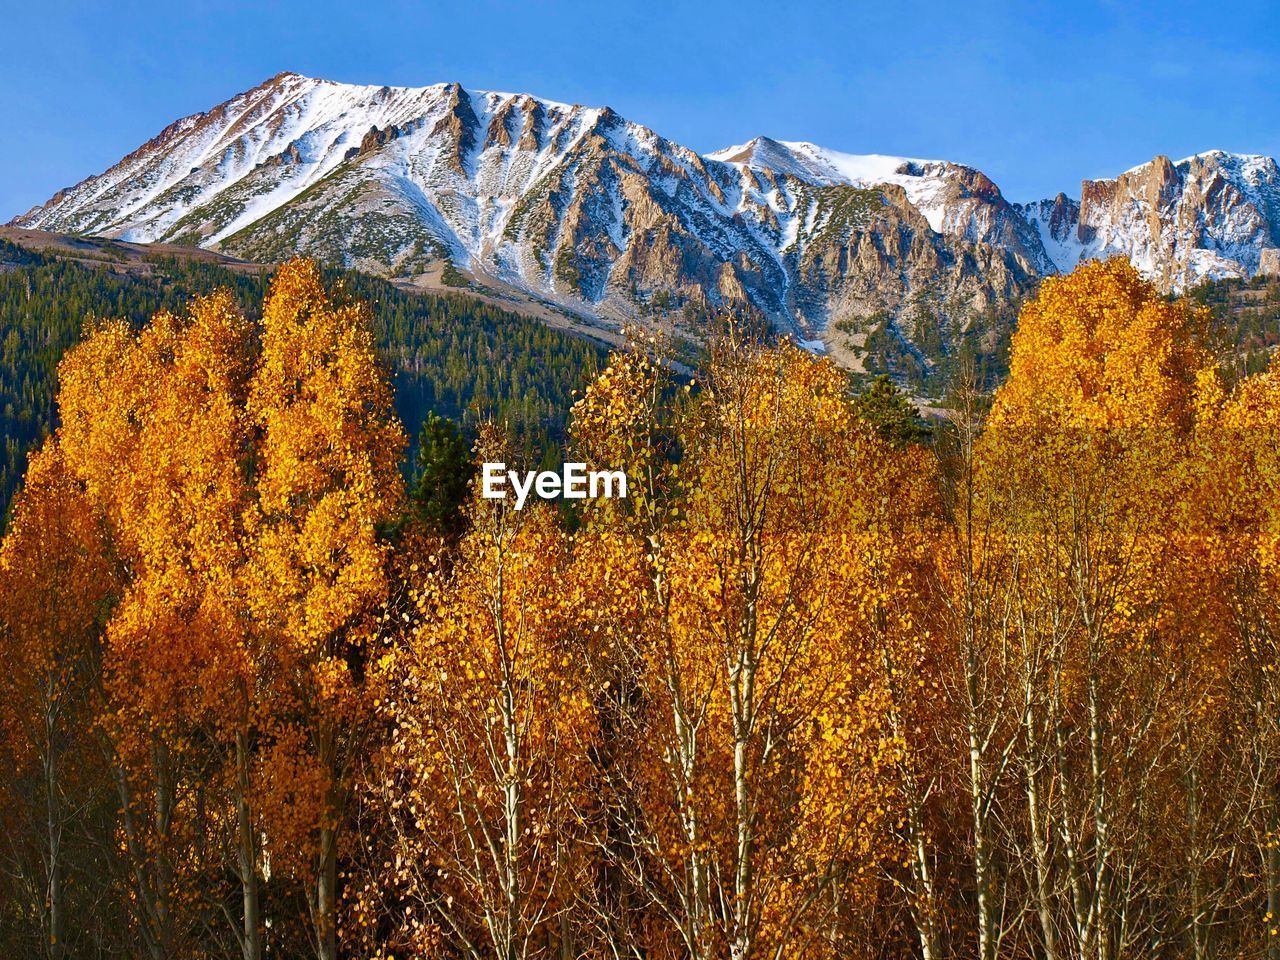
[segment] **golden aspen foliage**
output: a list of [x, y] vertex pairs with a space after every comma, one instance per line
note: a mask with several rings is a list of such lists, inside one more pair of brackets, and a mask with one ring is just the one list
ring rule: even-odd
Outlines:
[[590, 469], [623, 470], [628, 478], [628, 496], [625, 500], [602, 499], [585, 503], [586, 521], [597, 528], [630, 517], [630, 529], [655, 536], [665, 508], [672, 506], [674, 475], [671, 457], [675, 439], [672, 432], [672, 409], [678, 401], [676, 386], [667, 368], [667, 342], [659, 335], [628, 328], [629, 349], [611, 354], [609, 365], [592, 380], [571, 410], [573, 446]]
[[[11, 734], [5, 743], [30, 749], [39, 748], [45, 738], [44, 726], [46, 711], [72, 699], [74, 687], [84, 687], [99, 655], [97, 632], [108, 611], [115, 581], [99, 525], [81, 486], [67, 473], [56, 444], [50, 443], [31, 457], [0, 552], [0, 628], [3, 632], [6, 667], [2, 717]], [[20, 736], [8, 725], [33, 726]], [[26, 754], [11, 757], [21, 765], [34, 759]]]
[[1046, 278], [1035, 299], [1023, 307], [1013, 339], [1009, 378], [998, 390], [989, 424], [994, 428], [1006, 423], [1040, 423], [1059, 430], [1157, 426], [1189, 427], [1201, 378], [1212, 368], [1212, 359], [1205, 345], [1208, 311], [1168, 301], [1124, 259], [1087, 262], [1069, 275]]
[[8, 836], [7, 857], [31, 881], [16, 888], [32, 892], [30, 902], [9, 905], [38, 918], [49, 957], [65, 957], [76, 942], [76, 909], [84, 904], [75, 870], [83, 861], [83, 829], [106, 774], [93, 732], [96, 678], [101, 662], [101, 631], [118, 585], [99, 521], [81, 484], [68, 474], [56, 443], [49, 442], [31, 458], [0, 552], [0, 649], [4, 650], [5, 668], [0, 677], [0, 761], [6, 773], [0, 780], [0, 824]]
[[[1205, 558], [1185, 507], [1195, 486], [1195, 421], [1222, 392], [1206, 342], [1207, 312], [1165, 299], [1124, 260], [1085, 264], [1069, 276], [1048, 279], [1020, 315], [1007, 382], [997, 391], [986, 430], [976, 445], [974, 523], [987, 531], [980, 547], [993, 574], [984, 661], [983, 721], [1003, 746], [985, 761], [983, 795], [1013, 788], [1021, 818], [1002, 837], [992, 824], [982, 840], [988, 852], [1003, 846], [1024, 863], [1027, 888], [993, 890], [993, 896], [1027, 896], [1037, 919], [1035, 934], [1044, 949], [1117, 957], [1161, 933], [1165, 920], [1152, 902], [1201, 895], [1181, 885], [1190, 872], [1175, 857], [1138, 877], [1113, 873], [1145, 849], [1179, 850], [1167, 843], [1188, 830], [1187, 810], [1205, 809], [1216, 788], [1186, 780], [1179, 772], [1212, 720], [1219, 649], [1205, 625]], [[982, 914], [988, 946], [1004, 935], [993, 914]], [[1204, 864], [1209, 854], [1195, 847], [1188, 862]]]
[[226, 745], [249, 726], [255, 672], [239, 603], [247, 446], [243, 401], [251, 350], [249, 328], [228, 293], [194, 300], [187, 317], [160, 314], [137, 334], [118, 321], [102, 325], [64, 359], [60, 371], [58, 444], [65, 462], [102, 518], [122, 587], [107, 627], [101, 675], [106, 712], [102, 720], [115, 757], [125, 845], [135, 866], [137, 914], [141, 936], [159, 951], [178, 949], [194, 931], [208, 867], [196, 855], [198, 837], [208, 830], [229, 830], [234, 819], [225, 808], [183, 789], [188, 777], [209, 778], [211, 790], [229, 796], [216, 773], [222, 760], [205, 754], [204, 737]]
[[122, 594], [107, 626], [103, 663], [108, 729], [122, 770], [118, 778], [129, 856], [144, 863], [137, 872], [140, 923], [159, 951], [179, 949], [183, 911], [197, 912], [209, 865], [193, 860], [201, 835], [222, 833], [237, 856], [246, 909], [240, 943], [250, 957], [260, 954], [262, 928], [256, 913], [258, 874], [267, 855], [278, 870], [312, 877], [317, 937], [326, 950], [334, 940], [336, 836], [350, 775], [349, 760], [369, 712], [352, 669], [361, 670], [372, 616], [384, 597], [387, 548], [377, 530], [399, 508], [403, 486], [397, 468], [404, 435], [391, 410], [389, 389], [373, 351], [367, 306], [332, 301], [314, 264], [297, 260], [279, 268], [258, 325], [248, 323], [226, 291], [195, 300], [184, 317], [161, 313], [136, 334], [120, 321], [102, 324], [60, 366], [58, 449], [104, 522], [122, 581]]
[[374, 356], [367, 305], [355, 303], [340, 306], [329, 302], [317, 267], [306, 260], [285, 264], [276, 275], [263, 314], [262, 352], [250, 384], [246, 413], [259, 436], [253, 467], [258, 513], [252, 529], [255, 579], [250, 596], [257, 616], [305, 659], [318, 664], [327, 656], [323, 646], [382, 589], [382, 565], [387, 548], [377, 540], [376, 526], [391, 517], [404, 491], [397, 464], [405, 444], [404, 432], [392, 414], [390, 389]]
[[[784, 956], [823, 955], [840, 938], [839, 921], [870, 904], [871, 878], [888, 852], [885, 841], [891, 778], [883, 775], [899, 749], [883, 721], [888, 693], [866, 606], [866, 572], [851, 553], [867, 532], [866, 511], [885, 492], [876, 469], [894, 455], [853, 417], [845, 378], [829, 361], [817, 360], [790, 344], [773, 349], [725, 349], [713, 357], [702, 393], [682, 427], [681, 485], [687, 492], [684, 539], [673, 565], [672, 616], [676, 671], [706, 691], [707, 781], [699, 785], [711, 803], [703, 815], [719, 845], [717, 867], [734, 905], [721, 934], [736, 956], [780, 950]], [[816, 921], [815, 898], [838, 904], [826, 924]]]
[[[394, 867], [381, 876], [384, 897], [410, 907], [401, 914], [395, 938], [411, 956], [428, 955], [438, 941], [469, 944], [475, 956], [514, 957], [562, 956], [573, 949], [571, 912], [590, 879], [583, 835], [585, 812], [592, 804], [588, 758], [597, 740], [591, 704], [574, 642], [570, 542], [546, 504], [515, 510], [508, 501], [481, 499], [477, 485], [468, 508], [468, 529], [449, 564], [428, 561], [415, 592], [414, 626], [385, 666], [392, 679], [383, 713], [394, 727], [374, 784], [389, 812], [395, 839]], [[502, 448], [492, 428], [484, 430], [477, 448], [486, 459], [502, 459]]]
[[[445, 534], [403, 520], [402, 433], [370, 333], [371, 314], [304, 260], [278, 268], [259, 322], [219, 292], [137, 327], [99, 322], [60, 365], [59, 430], [32, 459], [0, 550], [0, 761], [10, 775], [0, 783], [0, 940], [13, 923], [39, 934], [21, 945], [56, 960], [77, 955], [93, 922], [128, 954], [149, 957], [465, 957], [471, 960], [817, 960], [886, 957], [1070, 960], [1280, 957], [1280, 365], [1231, 385], [1207, 348], [1208, 315], [1190, 299], [1167, 298], [1123, 260], [1048, 278], [1021, 312], [1007, 380], [990, 398], [959, 382], [923, 444], [892, 446], [862, 417], [845, 371], [791, 343], [722, 337], [688, 376], [661, 336], [634, 330], [573, 404], [566, 459], [628, 476], [625, 499], [489, 500], [473, 480], [463, 522]], [[505, 430], [484, 423], [472, 450], [476, 463], [519, 460]]]
[[312, 918], [320, 957], [336, 956], [338, 836], [350, 792], [351, 765], [365, 737], [371, 710], [361, 683], [376, 628], [375, 617], [388, 589], [385, 572], [390, 546], [379, 536], [379, 526], [394, 518], [404, 496], [398, 465], [406, 437], [391, 408], [391, 391], [373, 350], [369, 306], [328, 295], [316, 264], [300, 260], [284, 264], [276, 273], [263, 311], [260, 353], [248, 386], [245, 414], [255, 436], [252, 467], [254, 506], [246, 522], [247, 560], [243, 586], [248, 609], [269, 648], [274, 714], [265, 737], [270, 764], [258, 768], [265, 815], [295, 829], [278, 835], [271, 851], [281, 869], [312, 878]]
[[1242, 945], [1271, 960], [1280, 954], [1280, 780], [1274, 772], [1280, 768], [1280, 622], [1275, 615], [1280, 598], [1280, 383], [1280, 362], [1274, 356], [1268, 370], [1240, 382], [1228, 396], [1222, 397], [1200, 433], [1202, 466], [1193, 515], [1204, 547], [1201, 556], [1209, 598], [1202, 628], [1226, 635], [1217, 671], [1221, 678], [1217, 711], [1223, 718], [1211, 732], [1217, 736], [1196, 759], [1202, 767], [1219, 771], [1209, 784], [1222, 792], [1223, 783], [1233, 791], [1225, 799], [1237, 801], [1222, 818], [1225, 829], [1235, 831], [1220, 839], [1217, 859], [1240, 858], [1242, 867], [1228, 861], [1231, 876], [1242, 884], [1228, 886], [1230, 894], [1252, 909], [1240, 937]]
[[[696, 392], [663, 417], [657, 371], [637, 352], [615, 356], [575, 409], [575, 434], [598, 461], [625, 460], [659, 479], [641, 484], [662, 504], [637, 525], [590, 525], [579, 536], [576, 555], [586, 580], [610, 577], [615, 597], [597, 587], [581, 608], [591, 619], [593, 684], [618, 694], [597, 699], [607, 729], [622, 731], [633, 749], [604, 748], [602, 778], [613, 823], [606, 842], [617, 885], [632, 884], [655, 913], [648, 923], [606, 923], [610, 935], [662, 954], [825, 956], [871, 904], [876, 874], [888, 854], [893, 765], [901, 747], [882, 720], [889, 690], [875, 644], [874, 599], [884, 585], [870, 568], [888, 492], [886, 465], [896, 455], [853, 416], [846, 379], [834, 367], [795, 348], [725, 343], [716, 350]], [[632, 453], [664, 435], [679, 457]]]

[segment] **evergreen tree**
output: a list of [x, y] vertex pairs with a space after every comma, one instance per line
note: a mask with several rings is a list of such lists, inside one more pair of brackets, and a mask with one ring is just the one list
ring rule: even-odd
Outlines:
[[866, 389], [855, 397], [854, 404], [855, 411], [859, 417], [873, 426], [881, 439], [900, 449], [909, 445], [926, 443], [932, 435], [929, 426], [923, 421], [918, 410], [888, 376], [883, 374], [876, 377]]
[[460, 533], [464, 523], [462, 508], [467, 496], [468, 488], [476, 472], [467, 441], [457, 423], [430, 412], [424, 418], [419, 436], [419, 448], [416, 460], [416, 473], [411, 492], [413, 516], [440, 534], [454, 535]]
[[[452, 419], [471, 432], [485, 419], [499, 420], [537, 453], [531, 462], [558, 461], [565, 434], [565, 416], [575, 390], [589, 380], [606, 354], [600, 346], [461, 293], [423, 294], [400, 290], [384, 280], [350, 271], [324, 270], [324, 282], [342, 302], [359, 300], [370, 304], [376, 349], [393, 380], [398, 415], [404, 423], [420, 423], [427, 410]], [[118, 271], [28, 251], [0, 239], [0, 477], [0, 519], [4, 515], [25, 468], [28, 454], [57, 426], [54, 405], [57, 366], [64, 353], [105, 320], [122, 319], [135, 329], [159, 311], [181, 312], [190, 298], [226, 288], [249, 320], [257, 319], [270, 274], [232, 271], [217, 265], [171, 258], [150, 258], [147, 272]]]

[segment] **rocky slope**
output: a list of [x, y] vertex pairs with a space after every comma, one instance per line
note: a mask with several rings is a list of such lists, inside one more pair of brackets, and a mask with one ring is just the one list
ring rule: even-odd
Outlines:
[[1113, 179], [1083, 181], [1078, 203], [1063, 196], [1018, 208], [1036, 229], [1057, 270], [1069, 271], [1082, 259], [1119, 255], [1127, 256], [1141, 271], [1168, 292], [1182, 291], [1206, 280], [1252, 276], [1262, 270], [1272, 271], [1280, 241], [1280, 169], [1273, 158], [1210, 151], [1175, 162], [1162, 155]]
[[1210, 153], [1175, 165], [1162, 158], [1110, 181], [1085, 181], [1080, 202], [1067, 198], [1012, 205], [982, 172], [953, 162], [842, 154], [810, 144], [758, 139], [704, 157], [606, 109], [567, 105], [524, 95], [469, 91], [456, 84], [403, 88], [346, 85], [285, 73], [208, 111], [178, 121], [110, 169], [60, 193], [13, 222], [17, 226], [133, 241], [191, 244], [249, 260], [272, 261], [298, 252], [400, 279], [439, 277], [443, 263], [461, 268], [478, 285], [609, 324], [663, 312], [696, 339], [713, 313], [754, 315], [833, 353], [854, 369], [890, 369], [922, 382], [964, 343], [989, 351], [998, 347], [1008, 309], [1045, 274], [1069, 268], [1082, 257], [1122, 252], [1170, 290], [1207, 276], [1253, 273], [1268, 262], [1279, 225], [1274, 161]]
[[864, 157], [869, 169], [855, 172], [859, 158], [762, 140], [735, 151], [704, 157], [604, 108], [573, 106], [520, 95], [468, 91], [453, 83], [422, 88], [360, 87], [283, 74], [209, 111], [178, 121], [109, 170], [66, 190], [14, 221], [17, 226], [138, 241], [194, 244], [248, 259], [273, 260], [298, 252], [383, 274], [414, 278], [445, 258], [485, 283], [611, 321], [662, 310], [697, 332], [709, 313], [729, 310], [758, 315], [812, 343], [825, 336], [852, 366], [863, 362], [867, 332], [891, 332], [925, 367], [932, 361], [913, 340], [922, 310], [933, 326], [959, 329], [975, 314], [1015, 299], [1051, 265], [1037, 238], [983, 174], [956, 164]]

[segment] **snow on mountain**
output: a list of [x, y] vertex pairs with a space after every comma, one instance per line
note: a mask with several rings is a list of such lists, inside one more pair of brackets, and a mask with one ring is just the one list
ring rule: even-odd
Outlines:
[[1139, 270], [1167, 291], [1181, 291], [1205, 280], [1251, 276], [1259, 270], [1266, 250], [1280, 247], [1280, 172], [1274, 159], [1266, 156], [1230, 154], [1216, 149], [1175, 162], [1161, 156], [1112, 178], [1083, 181], [1079, 204], [1060, 197], [1021, 206], [1020, 211], [1037, 228], [1045, 248], [1060, 272], [1072, 269], [1080, 260], [1118, 255], [1127, 256]]
[[1014, 205], [1017, 211], [1036, 230], [1042, 245], [1057, 272], [1066, 273], [1074, 269], [1083, 258], [1085, 246], [1078, 237], [1080, 210], [1079, 202], [1059, 193], [1055, 198]]
[[[444, 259], [454, 262], [479, 280], [609, 320], [676, 310], [691, 317], [724, 310], [750, 310], [810, 342], [866, 317], [894, 317], [914, 303], [941, 324], [960, 328], [971, 315], [1018, 297], [1049, 264], [1034, 232], [1015, 216], [995, 186], [975, 170], [945, 162], [853, 157], [807, 144], [760, 141], [705, 158], [609, 110], [565, 104], [524, 95], [466, 90], [456, 84], [409, 88], [346, 85], [285, 73], [210, 110], [176, 122], [110, 169], [60, 193], [15, 222], [38, 229], [200, 245], [248, 258], [274, 261], [298, 253], [394, 276], [416, 278]], [[921, 320], [905, 320], [884, 333], [909, 342]], [[844, 346], [856, 366], [861, 333]]]
[[902, 187], [911, 201], [924, 215], [934, 231], [943, 232], [945, 211], [943, 194], [950, 163], [880, 155], [853, 155], [832, 150], [807, 142], [776, 141], [761, 136], [747, 143], [709, 154], [708, 158], [786, 173], [801, 179], [828, 185], [843, 184], [864, 187], [894, 184]]
[[1066, 197], [1013, 205], [981, 170], [948, 161], [843, 153], [808, 143], [760, 139], [702, 156], [604, 108], [565, 104], [521, 94], [473, 91], [449, 83], [417, 88], [348, 85], [284, 73], [205, 112], [179, 120], [105, 172], [69, 188], [14, 221], [15, 225], [62, 232], [197, 245], [268, 262], [298, 254], [412, 280], [451, 261], [483, 284], [609, 322], [661, 312], [678, 316], [696, 338], [698, 318], [724, 311], [753, 312], [857, 369], [888, 367], [927, 376], [962, 336], [986, 341], [971, 325], [1018, 300], [1045, 274], [1069, 270], [1083, 258], [1123, 253], [1166, 289], [1180, 289], [1203, 277], [1250, 274], [1274, 259], [1280, 222], [1280, 173], [1272, 159], [1211, 152], [1174, 163], [1161, 157], [1110, 180], [1084, 181], [1079, 201]]
[[[284, 73], [210, 111], [179, 121], [108, 171], [57, 195], [49, 203], [19, 219], [35, 227], [50, 225], [137, 241], [182, 240], [214, 246], [301, 196], [345, 164], [399, 140], [400, 144], [369, 165], [428, 220], [440, 220], [456, 227], [465, 250], [501, 233], [503, 198], [522, 193], [598, 120], [603, 112], [518, 95], [464, 91], [452, 84], [405, 88], [345, 85]], [[451, 144], [445, 143], [451, 124], [502, 124], [524, 107], [533, 111], [520, 165], [483, 163], [470, 128]], [[467, 202], [445, 213], [420, 194], [433, 183], [450, 188], [441, 166], [463, 173], [473, 170], [482, 182]]]
[[[1062, 195], [1028, 204], [1006, 205], [993, 184], [972, 188], [982, 175], [971, 168], [949, 162], [880, 155], [849, 155], [804, 142], [788, 142], [759, 139], [709, 155], [721, 160], [783, 171], [818, 182], [872, 186], [899, 185], [936, 232], [1004, 245], [1030, 256], [1042, 272], [1070, 272], [1081, 260], [1127, 255], [1142, 272], [1167, 290], [1181, 290], [1203, 280], [1250, 276], [1258, 270], [1263, 250], [1280, 246], [1280, 171], [1272, 157], [1209, 151], [1173, 163], [1162, 156], [1127, 171], [1115, 179], [1084, 181], [1079, 202]], [[1019, 219], [1034, 233], [1034, 241], [1023, 232]], [[1008, 226], [1003, 236], [994, 226]], [[1037, 245], [1045, 259], [1035, 257]]]
[[872, 154], [857, 155], [840, 152], [806, 142], [787, 142], [761, 137], [744, 144], [709, 154], [710, 158], [747, 167], [774, 170], [815, 184], [852, 186], [860, 188], [898, 187], [936, 233], [972, 242], [997, 244], [1010, 251], [1037, 272], [1051, 272], [1053, 267], [1037, 235], [1005, 199], [996, 185], [978, 170], [952, 162]]

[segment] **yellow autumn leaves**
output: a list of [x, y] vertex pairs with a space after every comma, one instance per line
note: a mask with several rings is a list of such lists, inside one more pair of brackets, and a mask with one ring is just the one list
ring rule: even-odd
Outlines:
[[[921, 642], [907, 589], [924, 560], [917, 541], [932, 507], [919, 451], [894, 451], [853, 415], [842, 373], [796, 348], [727, 343], [718, 348], [695, 395], [675, 392], [650, 342], [615, 357], [574, 408], [574, 447], [589, 466], [628, 469], [631, 497], [587, 505], [575, 532], [567, 534], [548, 505], [514, 512], [501, 502], [472, 500], [468, 534], [418, 590], [415, 622], [390, 662], [398, 683], [383, 712], [395, 729], [371, 777], [383, 806], [395, 809], [407, 790], [412, 799], [381, 859], [398, 865], [383, 885], [371, 884], [358, 903], [362, 930], [412, 904], [422, 907], [398, 928], [403, 949], [417, 956], [460, 942], [480, 956], [593, 955], [604, 948], [651, 956], [822, 955], [873, 911], [878, 873], [897, 848], [891, 831], [895, 770], [904, 746], [885, 719], [892, 692], [882, 672], [881, 648]], [[501, 438], [486, 432], [477, 445], [492, 460]]]
[[[262, 863], [299, 875], [311, 888], [319, 942], [332, 944], [335, 929], [336, 849], [330, 839], [344, 815], [341, 785], [367, 711], [350, 666], [371, 630], [365, 621], [384, 599], [386, 548], [375, 529], [399, 507], [402, 433], [391, 413], [389, 390], [373, 354], [366, 306], [332, 304], [315, 265], [296, 261], [279, 269], [259, 325], [250, 324], [226, 292], [195, 300], [186, 316], [158, 315], [137, 334], [120, 320], [101, 325], [60, 365], [59, 429], [39, 458], [57, 470], [61, 504], [46, 503], [50, 488], [31, 484], [20, 498], [18, 531], [42, 510], [83, 510], [93, 519], [78, 571], [42, 584], [44, 595], [59, 596], [72, 587], [93, 593], [105, 630], [81, 656], [96, 678], [86, 696], [97, 712], [116, 786], [124, 848], [132, 865], [137, 938], [165, 955], [193, 951], [193, 913], [212, 866], [199, 851], [199, 837], [226, 830], [248, 904], [239, 938], [260, 953], [262, 932], [256, 905]], [[51, 536], [69, 536], [74, 529], [49, 528]], [[8, 550], [24, 549], [10, 536]]]
[[[126, 867], [109, 885], [137, 952], [156, 957], [288, 954], [496, 958], [811, 958], [893, 956], [1117, 960], [1139, 956], [1271, 956], [1267, 909], [1280, 901], [1280, 683], [1275, 608], [1280, 596], [1280, 367], [1233, 385], [1215, 365], [1203, 313], [1161, 297], [1126, 264], [1111, 261], [1048, 280], [1022, 313], [1007, 381], [989, 405], [961, 383], [929, 446], [893, 447], [858, 416], [843, 372], [793, 345], [719, 340], [691, 386], [674, 383], [662, 338], [635, 334], [573, 406], [570, 452], [590, 468], [627, 471], [629, 497], [523, 510], [473, 495], [455, 537], [402, 520], [401, 431], [369, 337], [367, 308], [326, 290], [313, 264], [282, 266], [257, 323], [219, 293], [142, 328], [104, 323], [62, 363], [59, 432], [33, 460], [0, 554], [0, 627], [11, 666], [3, 700], [4, 750], [29, 789], [6, 805], [46, 827], [74, 823], [76, 796], [106, 796], [107, 843]], [[73, 919], [58, 911], [63, 852], [41, 841], [44, 925], [64, 936]], [[490, 423], [475, 441], [478, 460], [507, 459], [509, 439]]]

